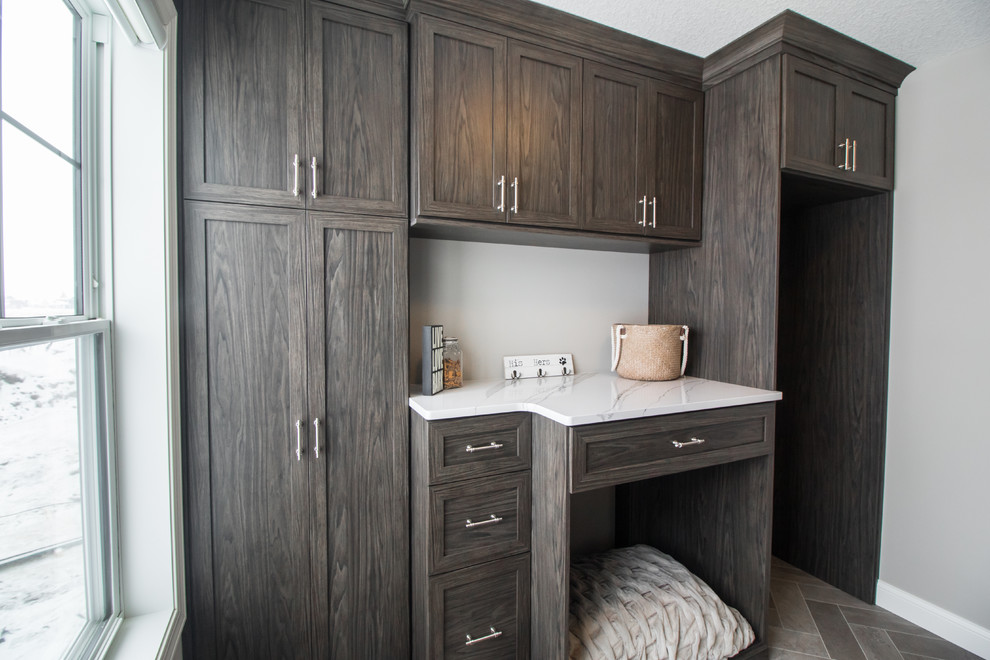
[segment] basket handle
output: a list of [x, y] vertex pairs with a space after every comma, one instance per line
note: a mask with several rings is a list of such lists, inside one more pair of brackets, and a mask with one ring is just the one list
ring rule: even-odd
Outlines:
[[619, 361], [621, 353], [621, 340], [626, 337], [625, 328], [622, 324], [614, 324], [612, 327], [612, 360], [611, 371], [615, 371]]
[[682, 363], [680, 373], [682, 377], [685, 375], [688, 352], [688, 340], [689, 328], [686, 324], [681, 327], [683, 331], [680, 338], [684, 344], [682, 354]]

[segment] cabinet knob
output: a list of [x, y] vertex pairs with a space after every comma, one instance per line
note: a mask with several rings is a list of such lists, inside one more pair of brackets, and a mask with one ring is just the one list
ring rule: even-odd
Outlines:
[[641, 226], [646, 227], [647, 221], [647, 196], [644, 195], [642, 199], [638, 200], [638, 204], [643, 206], [642, 213], [642, 219], [637, 221], [637, 224]]

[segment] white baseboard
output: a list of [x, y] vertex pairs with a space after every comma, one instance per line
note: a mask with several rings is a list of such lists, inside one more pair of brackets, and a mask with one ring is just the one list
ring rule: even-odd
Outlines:
[[878, 579], [876, 598], [877, 605], [983, 658], [990, 658], [990, 630], [985, 628]]

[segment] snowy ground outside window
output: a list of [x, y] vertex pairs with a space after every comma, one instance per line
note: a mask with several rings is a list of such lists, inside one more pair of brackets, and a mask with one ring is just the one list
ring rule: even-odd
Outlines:
[[0, 351], [0, 658], [58, 658], [73, 642], [86, 620], [80, 492], [79, 438], [77, 414], [76, 340], [72, 339]]

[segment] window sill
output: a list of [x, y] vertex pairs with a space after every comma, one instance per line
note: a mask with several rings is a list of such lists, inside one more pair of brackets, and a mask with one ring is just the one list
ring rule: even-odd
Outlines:
[[102, 657], [107, 660], [126, 659], [175, 658], [182, 657], [179, 652], [182, 626], [185, 620], [179, 620], [179, 613], [175, 610], [164, 610], [138, 616], [124, 618], [108, 648]]

